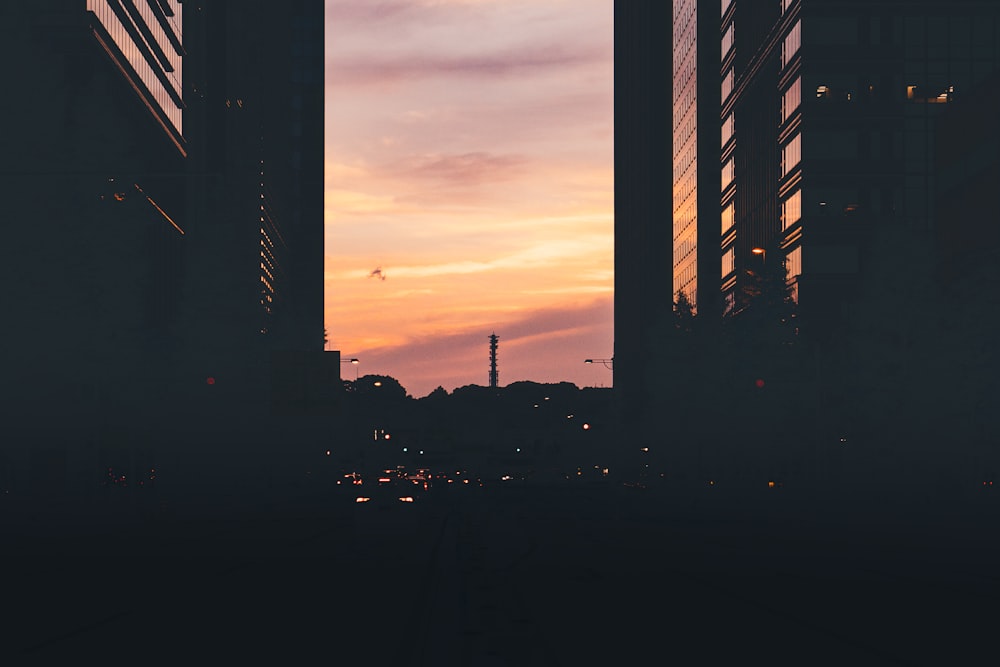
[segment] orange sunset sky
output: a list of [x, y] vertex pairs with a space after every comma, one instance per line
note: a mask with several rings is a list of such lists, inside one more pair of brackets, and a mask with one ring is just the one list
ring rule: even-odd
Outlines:
[[[490, 333], [499, 335], [499, 383], [571, 381], [579, 386], [612, 386], [611, 371], [600, 364], [583, 364], [585, 358], [610, 358], [613, 353], [613, 0], [326, 0], [326, 165], [325, 320], [330, 348], [360, 359], [358, 373], [392, 375], [416, 398], [440, 385], [449, 391], [468, 384], [488, 385]], [[353, 379], [352, 367], [344, 366], [343, 377]]]

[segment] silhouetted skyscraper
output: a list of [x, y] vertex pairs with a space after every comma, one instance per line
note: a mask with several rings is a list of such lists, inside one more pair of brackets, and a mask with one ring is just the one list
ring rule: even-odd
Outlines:
[[4, 121], [2, 183], [9, 217], [8, 299], [4, 341], [5, 412], [12, 417], [9, 433], [23, 462], [0, 457], [0, 469], [29, 470], [37, 458], [46, 470], [63, 470], [74, 461], [96, 464], [104, 449], [172, 448], [199, 430], [199, 416], [225, 413], [224, 406], [259, 415], [267, 400], [270, 350], [323, 351], [323, 2], [316, 0], [285, 3], [279, 12], [265, 2], [116, 2], [41, 0], [0, 5], [0, 18], [12, 29], [1, 47], [5, 63], [20, 63], [8, 72]]
[[[0, 47], [3, 61], [11, 65], [5, 76], [4, 135], [0, 140], [8, 248], [3, 346], [5, 446], [0, 465], [13, 486], [60, 488], [67, 480], [66, 471], [84, 462], [97, 462], [97, 448], [128, 442], [127, 429], [148, 424], [149, 409], [161, 400], [162, 374], [177, 359], [176, 332], [181, 298], [180, 277], [185, 241], [184, 158], [188, 148], [183, 123], [181, 3], [172, 0], [136, 3], [41, 0], [0, 5], [0, 20], [10, 28]], [[144, 445], [151, 439], [141, 436], [130, 439]], [[76, 475], [72, 482], [95, 482]]]
[[874, 255], [865, 242], [871, 228], [889, 225], [924, 231], [934, 228], [934, 118], [953, 101], [970, 92], [1000, 66], [1000, 4], [987, 0], [936, 2], [796, 0], [768, 3], [733, 0], [722, 3], [721, 120], [721, 297], [727, 306], [737, 305], [748, 273], [763, 262], [782, 262], [795, 285], [805, 330], [820, 336], [838, 324], [844, 305], [868, 267], [888, 260]]
[[[252, 405], [266, 406], [271, 352], [312, 352], [319, 361], [323, 347], [324, 9], [322, 0], [297, 0], [283, 4], [278, 12], [273, 2], [220, 0], [188, 6], [200, 16], [186, 28], [190, 54], [188, 81], [194, 91], [186, 119], [191, 140], [189, 201], [198, 223], [191, 233], [192, 248], [188, 288], [191, 307], [188, 314], [192, 350], [186, 382], [199, 388], [205, 376], [215, 374], [218, 382], [195, 403], [210, 413], [218, 407], [241, 411]], [[305, 358], [301, 355], [281, 355], [280, 359]]]
[[671, 273], [671, 114], [669, 74], [671, 53], [669, 4], [652, 0], [631, 0], [614, 3], [615, 133], [615, 217], [614, 228], [615, 248], [614, 361], [614, 388], [623, 423], [633, 423], [642, 412], [648, 399], [649, 357], [657, 342], [651, 339], [650, 332], [658, 317], [672, 302]]

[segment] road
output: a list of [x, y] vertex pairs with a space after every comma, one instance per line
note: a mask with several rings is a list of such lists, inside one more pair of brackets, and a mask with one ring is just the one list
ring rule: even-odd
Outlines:
[[345, 494], [316, 493], [205, 518], [187, 516], [103, 523], [100, 528], [5, 533], [6, 591], [5, 664], [52, 664], [85, 656], [112, 659], [170, 658], [203, 663], [254, 661], [293, 663], [322, 659], [380, 665], [732, 664], [734, 660], [816, 665], [964, 665], [996, 653], [1000, 571], [993, 513], [905, 526], [872, 517], [839, 523], [808, 512], [788, 513], [795, 496], [777, 497], [751, 511], [730, 505], [696, 507], [652, 492], [613, 487], [495, 487], [452, 489], [449, 496], [431, 496], [402, 521], [381, 527], [359, 518]]

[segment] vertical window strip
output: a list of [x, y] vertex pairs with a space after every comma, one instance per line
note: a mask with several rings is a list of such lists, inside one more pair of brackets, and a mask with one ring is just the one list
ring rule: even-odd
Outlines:
[[801, 219], [801, 190], [796, 190], [793, 194], [783, 201], [782, 206], [782, 226], [783, 230], [787, 229]]
[[798, 109], [801, 103], [801, 77], [798, 77], [785, 92], [782, 98], [782, 123], [785, 123], [792, 115], [795, 110]]
[[793, 57], [799, 50], [801, 46], [801, 19], [793, 25], [783, 43], [782, 54], [782, 68], [786, 67]]
[[797, 133], [792, 140], [782, 148], [782, 177], [787, 176], [791, 171], [801, 160], [801, 135]]

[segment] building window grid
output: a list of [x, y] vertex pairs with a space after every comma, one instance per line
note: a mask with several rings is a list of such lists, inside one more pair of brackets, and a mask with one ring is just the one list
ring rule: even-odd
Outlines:
[[[118, 16], [106, 1], [96, 0], [87, 0], [87, 10], [92, 11], [144, 85], [178, 133], [182, 133], [182, 111], [166, 91], [161, 80], [156, 76], [148, 62]], [[179, 84], [181, 79], [181, 69], [179, 61], [173, 73], [166, 73], [171, 79]], [[175, 90], [179, 95], [182, 89], [179, 85]]]

